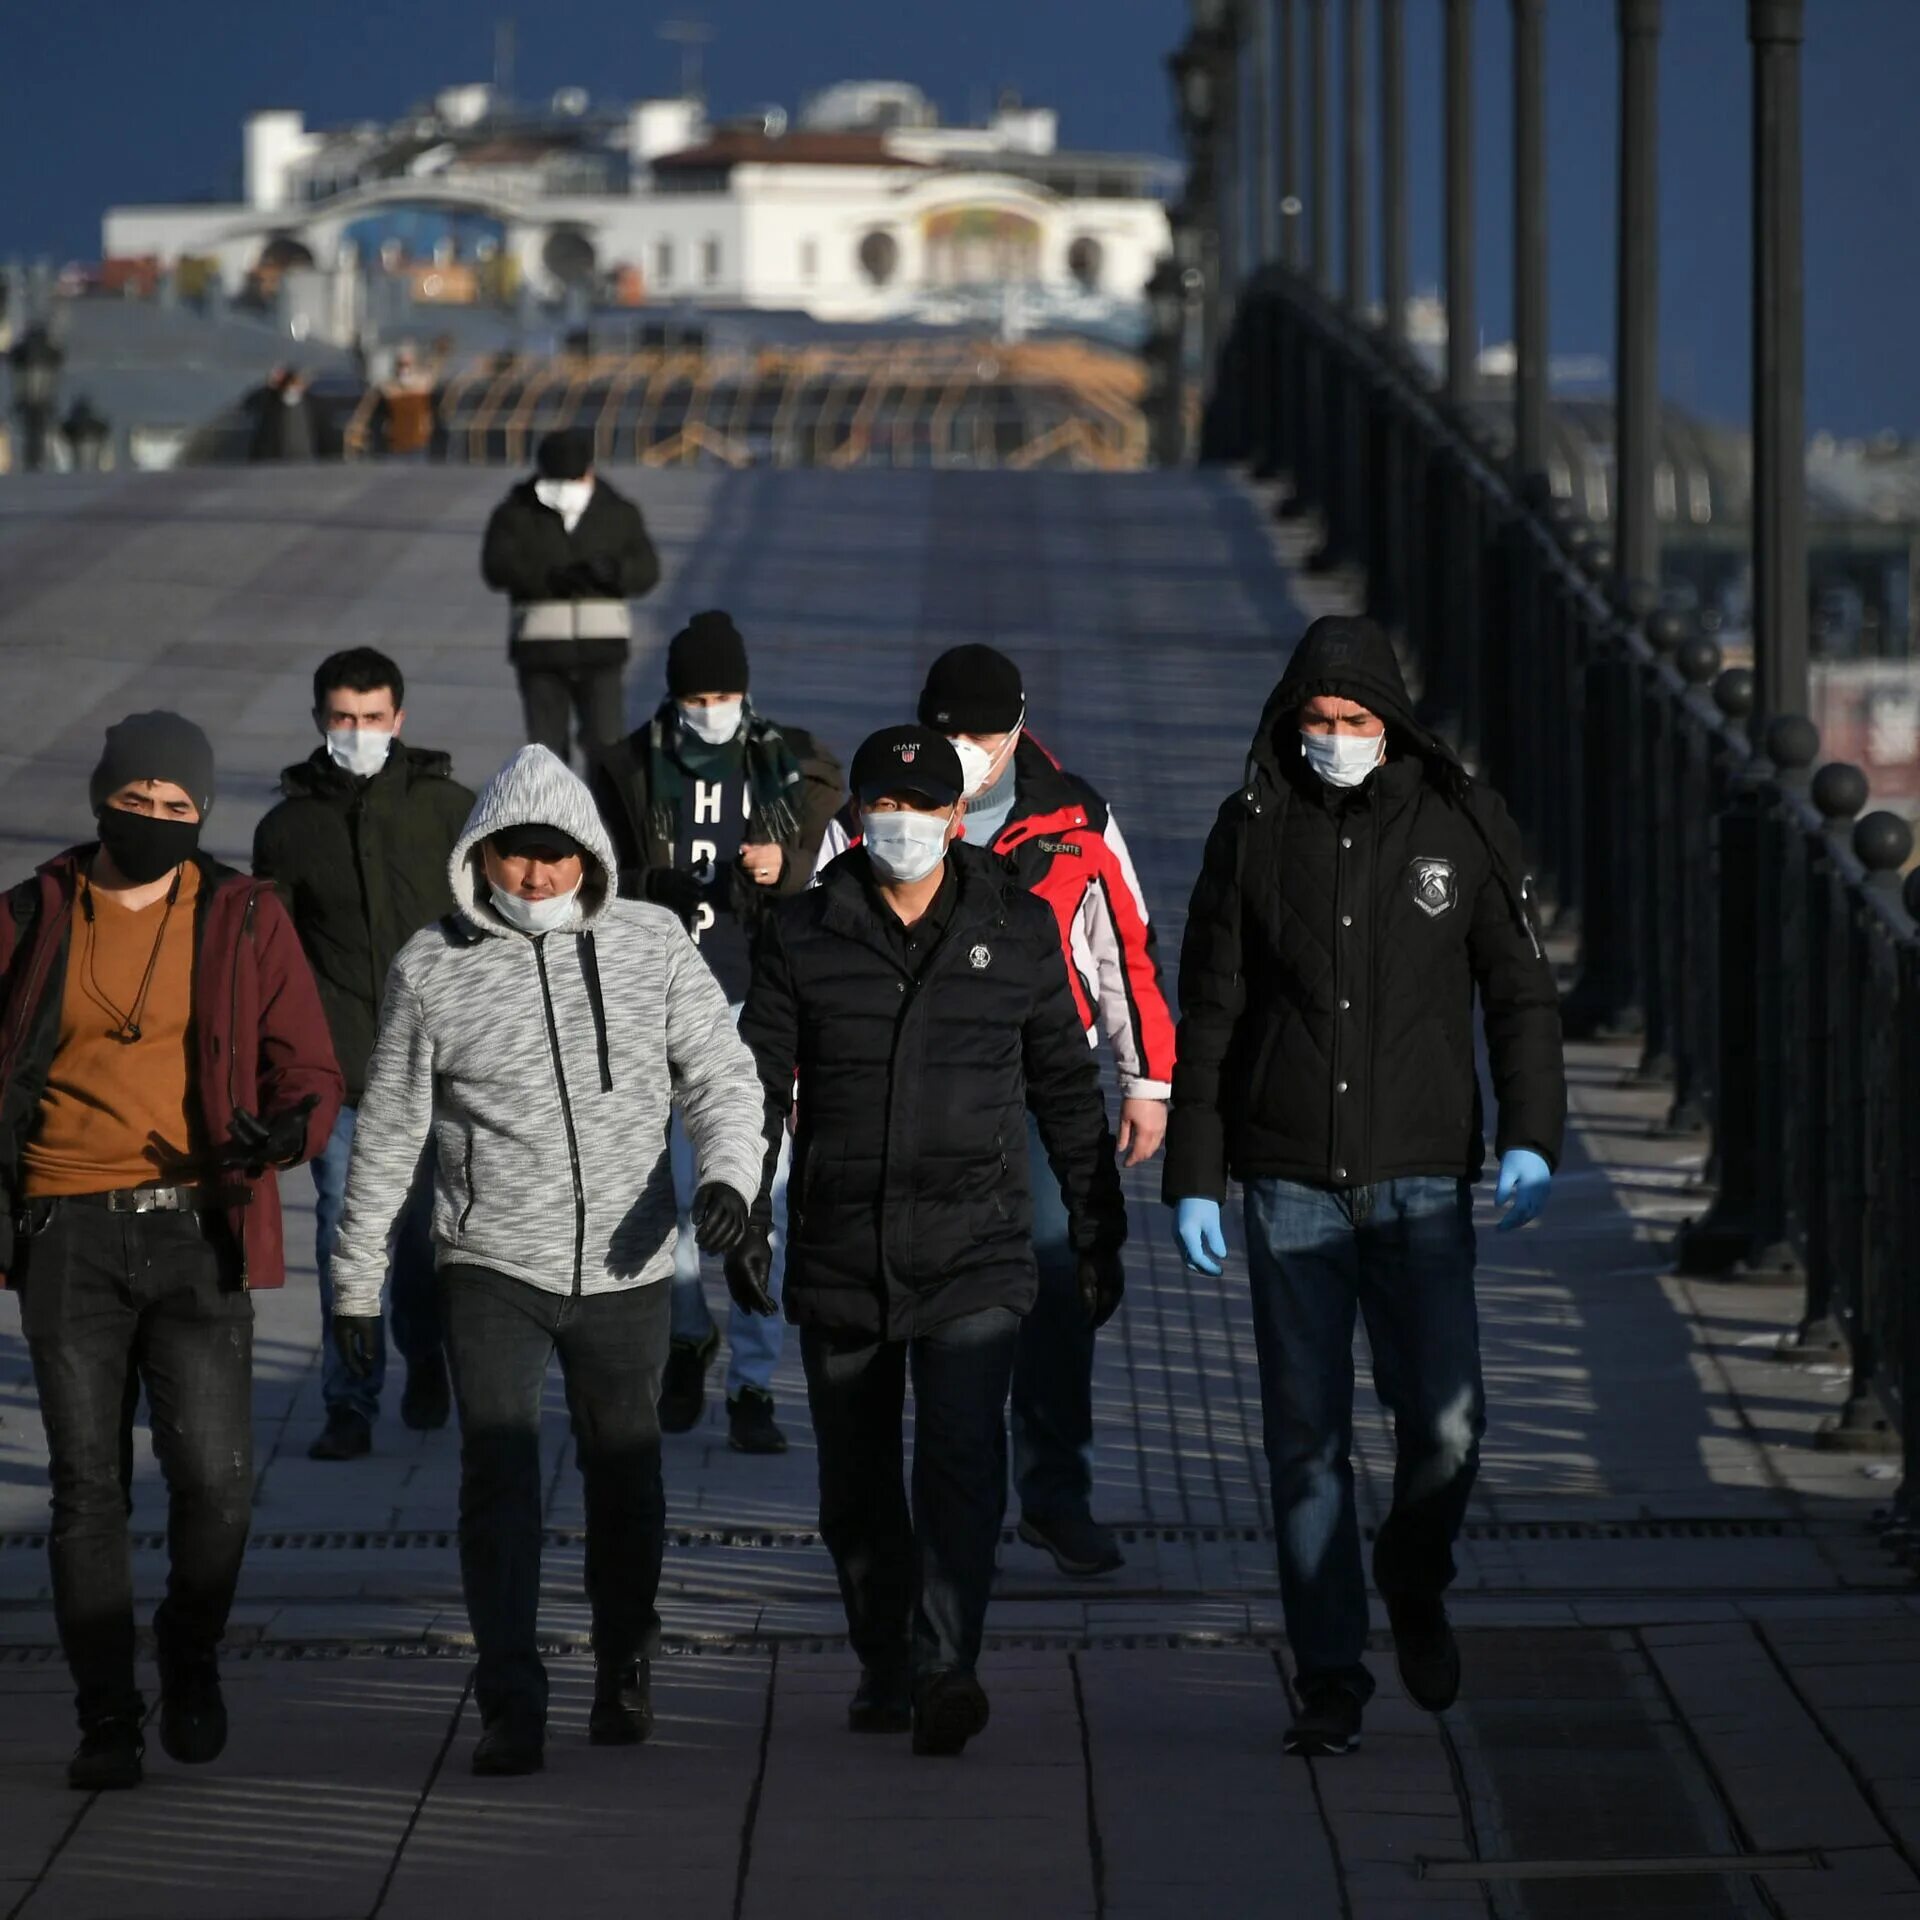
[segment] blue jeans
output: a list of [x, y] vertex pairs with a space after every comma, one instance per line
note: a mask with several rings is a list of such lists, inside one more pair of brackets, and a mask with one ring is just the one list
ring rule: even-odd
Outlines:
[[1374, 1546], [1374, 1578], [1383, 1594], [1438, 1594], [1455, 1577], [1452, 1553], [1474, 1480], [1485, 1419], [1473, 1283], [1476, 1246], [1468, 1183], [1449, 1177], [1416, 1177], [1338, 1191], [1267, 1178], [1246, 1184], [1245, 1222], [1283, 1607], [1300, 1684], [1339, 1681], [1366, 1700], [1374, 1685], [1362, 1661], [1369, 1617], [1351, 1465], [1355, 1307], [1365, 1318], [1378, 1394], [1393, 1420], [1396, 1454], [1392, 1508]]
[[[374, 1366], [366, 1379], [356, 1379], [342, 1361], [330, 1333], [333, 1308], [332, 1259], [341, 1217], [357, 1112], [343, 1105], [324, 1153], [311, 1164], [316, 1196], [316, 1253], [323, 1331], [323, 1400], [329, 1412], [348, 1408], [371, 1422], [376, 1419], [388, 1361], [384, 1327], [376, 1333]], [[394, 1343], [409, 1366], [438, 1358], [442, 1348], [441, 1318], [435, 1289], [433, 1236], [433, 1166], [429, 1148], [390, 1242], [388, 1307]]]
[[[948, 1671], [973, 1672], [981, 1647], [1007, 1490], [1006, 1403], [1018, 1321], [1010, 1309], [991, 1308], [960, 1316], [911, 1341], [886, 1341], [867, 1333], [802, 1328], [801, 1348], [818, 1456], [821, 1534], [835, 1561], [853, 1648], [865, 1664], [909, 1662], [917, 1680]], [[915, 1438], [909, 1502], [904, 1462], [903, 1411], [909, 1373], [914, 1392]]]
[[1023, 1320], [1016, 1348], [1011, 1397], [1014, 1483], [1024, 1515], [1039, 1521], [1087, 1515], [1092, 1487], [1092, 1373], [1095, 1337], [1079, 1295], [1066, 1205], [1030, 1114], [1028, 1123], [1030, 1179], [1033, 1199], [1032, 1242], [1040, 1279], [1035, 1306]]
[[[714, 1332], [714, 1322], [702, 1285], [700, 1254], [689, 1212], [697, 1187], [697, 1157], [676, 1104], [670, 1128], [670, 1156], [679, 1216], [671, 1304], [671, 1337], [674, 1342], [704, 1343]], [[746, 1312], [730, 1302], [727, 1395], [736, 1398], [744, 1386], [768, 1392], [784, 1344], [785, 1320], [778, 1314], [768, 1317]], [[791, 1159], [791, 1141], [782, 1142], [773, 1189], [772, 1267], [767, 1286], [776, 1304], [782, 1299], [787, 1225], [787, 1190]], [[741, 1006], [732, 1009], [737, 1024]]]

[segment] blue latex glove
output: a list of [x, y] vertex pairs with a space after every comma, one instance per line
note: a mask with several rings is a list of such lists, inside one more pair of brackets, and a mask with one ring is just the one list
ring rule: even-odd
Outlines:
[[1215, 1277], [1222, 1273], [1226, 1247], [1223, 1234], [1221, 1205], [1215, 1199], [1194, 1197], [1179, 1200], [1175, 1207], [1175, 1239], [1188, 1269]]
[[1498, 1230], [1505, 1233], [1532, 1223], [1543, 1210], [1551, 1191], [1552, 1171], [1544, 1158], [1532, 1150], [1516, 1148], [1508, 1151], [1501, 1160], [1496, 1197], [1497, 1206], [1506, 1210], [1498, 1223]]

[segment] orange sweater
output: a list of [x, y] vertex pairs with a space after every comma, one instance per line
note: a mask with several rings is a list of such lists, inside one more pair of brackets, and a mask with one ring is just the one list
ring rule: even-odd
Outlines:
[[[23, 1191], [26, 1198], [66, 1196], [194, 1179], [202, 1169], [204, 1146], [198, 1102], [191, 1097], [191, 1027], [195, 908], [199, 890], [199, 870], [188, 862], [170, 918], [164, 898], [136, 914], [83, 882], [68, 958], [57, 1047], [23, 1160]], [[121, 1039], [125, 1019], [135, 1011], [150, 961], [154, 972], [138, 1015], [139, 1040]]]

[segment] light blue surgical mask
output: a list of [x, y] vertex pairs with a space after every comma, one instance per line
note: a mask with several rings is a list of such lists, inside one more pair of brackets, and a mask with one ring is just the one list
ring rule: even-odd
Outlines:
[[862, 840], [876, 874], [884, 880], [900, 884], [912, 884], [930, 875], [945, 855], [948, 834], [954, 818], [952, 813], [933, 815], [903, 811], [876, 813], [863, 810], [860, 816]]

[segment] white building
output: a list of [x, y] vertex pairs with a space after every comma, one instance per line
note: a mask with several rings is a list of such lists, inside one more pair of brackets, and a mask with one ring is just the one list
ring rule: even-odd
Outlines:
[[244, 204], [114, 207], [104, 219], [107, 256], [211, 259], [234, 292], [260, 267], [336, 269], [371, 264], [475, 268], [510, 255], [516, 280], [548, 299], [576, 290], [592, 297], [802, 310], [822, 321], [961, 318], [1016, 305], [1026, 319], [1122, 324], [1137, 312], [1152, 264], [1170, 245], [1164, 200], [1178, 184], [1177, 168], [1158, 157], [1061, 151], [1054, 112], [1007, 101], [983, 125], [947, 127], [920, 89], [901, 82], [850, 82], [815, 97], [792, 123], [780, 108], [713, 125], [696, 99], [647, 100], [614, 114], [592, 109], [583, 91], [566, 89], [543, 111], [499, 110], [486, 87], [450, 88], [428, 110], [392, 125], [311, 131], [297, 110], [256, 112], [244, 131]]

